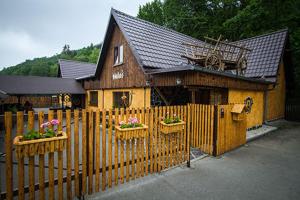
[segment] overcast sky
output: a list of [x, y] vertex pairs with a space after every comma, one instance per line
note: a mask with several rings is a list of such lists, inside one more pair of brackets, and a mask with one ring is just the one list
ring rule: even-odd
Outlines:
[[99, 44], [103, 39], [109, 17], [111, 7], [119, 10], [134, 16], [137, 15], [139, 5], [143, 5], [150, 0], [0, 0], [0, 70], [4, 67], [11, 66], [35, 57], [51, 56], [57, 53], [60, 53], [64, 44], [69, 44], [71, 49], [77, 49], [89, 45], [90, 43]]

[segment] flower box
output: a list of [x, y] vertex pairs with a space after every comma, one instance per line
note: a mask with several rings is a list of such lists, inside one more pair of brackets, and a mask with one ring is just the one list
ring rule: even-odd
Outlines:
[[64, 150], [66, 146], [66, 142], [68, 137], [66, 133], [64, 132], [59, 132], [60, 135], [55, 137], [38, 139], [28, 140], [23, 140], [23, 136], [16, 136], [13, 141], [14, 147], [15, 145], [16, 154], [18, 158], [31, 156], [48, 153], [49, 152], [53, 152], [62, 151]]
[[147, 132], [148, 126], [147, 126], [143, 124], [142, 123], [142, 127], [128, 128], [122, 128], [119, 126], [115, 126], [116, 133], [116, 137], [121, 140], [129, 140], [135, 138], [143, 138], [145, 137]]
[[177, 123], [173, 123], [167, 124], [163, 121], [161, 121], [160, 124], [160, 131], [165, 134], [174, 133], [179, 132], [185, 129], [185, 124], [187, 124], [183, 121], [181, 121]]

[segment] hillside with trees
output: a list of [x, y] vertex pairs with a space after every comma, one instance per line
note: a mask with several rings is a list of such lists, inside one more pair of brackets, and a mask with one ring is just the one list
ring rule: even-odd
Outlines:
[[57, 76], [58, 64], [58, 59], [62, 58], [63, 59], [67, 59], [80, 61], [87, 62], [96, 63], [98, 58], [99, 52], [101, 45], [95, 45], [91, 44], [90, 46], [81, 49], [75, 50], [70, 50], [70, 45], [64, 45], [62, 52], [51, 57], [47, 57], [35, 58], [31, 60], [27, 60], [24, 62], [17, 65], [5, 68], [1, 72], [0, 70], [0, 74], [13, 75], [23, 75], [46, 76]]
[[[217, 38], [220, 34], [229, 41], [233, 41], [250, 37], [274, 31], [285, 28], [289, 29], [290, 46], [286, 49], [292, 53], [292, 66], [287, 66], [288, 70], [294, 71], [295, 91], [299, 91], [300, 87], [300, 0], [274, 0], [270, 1], [264, 0], [189, 0], [167, 0], [163, 1], [157, 0], [153, 1], [139, 7], [138, 17], [145, 20], [170, 28], [182, 33], [201, 39], [205, 36]], [[294, 85], [293, 82], [287, 84]], [[291, 81], [292, 79], [287, 80]]]

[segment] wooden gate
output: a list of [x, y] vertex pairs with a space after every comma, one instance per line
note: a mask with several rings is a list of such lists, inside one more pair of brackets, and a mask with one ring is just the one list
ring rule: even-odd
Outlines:
[[[1, 191], [1, 198], [12, 199], [15, 195], [20, 199], [45, 199], [46, 195], [50, 199], [71, 199], [75, 197], [81, 197], [86, 194], [90, 194], [130, 181], [177, 165], [189, 160], [189, 139], [188, 134], [191, 122], [189, 116], [191, 111], [189, 106], [170, 106], [168, 107], [159, 107], [143, 109], [130, 109], [101, 110], [91, 111], [85, 110], [72, 112], [69, 110], [64, 113], [60, 111], [55, 112], [51, 111], [46, 115], [42, 112], [37, 115], [30, 111], [27, 116], [22, 112], [18, 112], [16, 116], [12, 116], [12, 113], [5, 113], [5, 162], [6, 178], [5, 191]], [[21, 135], [28, 130], [37, 130], [42, 131], [40, 125], [46, 118], [49, 120], [56, 118], [60, 121], [58, 129], [66, 132], [68, 136], [66, 150], [48, 153], [35, 156], [16, 158], [14, 147], [12, 143], [13, 138], [17, 135]], [[138, 118], [140, 121], [148, 126], [146, 137], [142, 138], [136, 138], [129, 140], [119, 140], [115, 135], [115, 126], [121, 120], [127, 119], [134, 116]], [[176, 137], [165, 135], [162, 137], [159, 126], [162, 116], [172, 116], [175, 114], [180, 117], [183, 121], [187, 122], [186, 128], [182, 131], [178, 133]]]
[[220, 155], [226, 152], [236, 148], [246, 143], [246, 114], [242, 113], [245, 118], [238, 121], [233, 119], [233, 115], [231, 112], [234, 105], [211, 105], [191, 104], [191, 133], [190, 131], [191, 139], [191, 146], [198, 148], [203, 152], [215, 156]]

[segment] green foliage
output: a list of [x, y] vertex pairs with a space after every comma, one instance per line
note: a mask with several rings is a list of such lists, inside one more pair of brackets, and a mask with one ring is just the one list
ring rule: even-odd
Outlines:
[[48, 129], [48, 127], [43, 135], [42, 133], [42, 137], [47, 138], [55, 137], [56, 135], [56, 134], [52, 129]]
[[181, 122], [180, 118], [177, 116], [173, 116], [175, 117], [167, 117], [163, 119], [163, 122], [166, 124], [172, 124]]
[[154, 0], [153, 2], [147, 3], [143, 6], [140, 6], [139, 9], [138, 17], [145, 20], [153, 22], [159, 25], [164, 25], [164, 18], [163, 7], [163, 3], [159, 0]]
[[144, 126], [140, 123], [123, 123], [125, 124], [121, 124], [120, 127], [121, 129], [128, 128], [133, 128], [142, 127]]
[[290, 48], [292, 52], [292, 60], [296, 85], [295, 91], [300, 88], [300, 12], [300, 0], [274, 0], [270, 1], [262, 0], [178, 0], [166, 0], [162, 2], [155, 0], [139, 8], [138, 17], [157, 24], [167, 27], [196, 38], [203, 39], [204, 36], [217, 37], [221, 34], [230, 41], [233, 41], [266, 33], [288, 27], [290, 39]]
[[50, 138], [58, 136], [56, 132], [51, 129], [45, 129], [47, 130], [43, 133], [40, 133], [34, 130], [31, 130], [27, 132], [27, 133], [23, 135], [23, 139], [26, 140], [32, 140], [44, 138]]
[[25, 140], [29, 140], [40, 139], [41, 137], [41, 136], [37, 131], [32, 130], [28, 131], [25, 135], [24, 133], [23, 139]]
[[21, 75], [44, 76], [50, 76], [54, 77], [57, 76], [58, 70], [58, 59], [64, 59], [75, 60], [85, 62], [96, 63], [97, 61], [101, 45], [95, 45], [91, 44], [90, 46], [80, 49], [76, 50], [70, 50], [70, 45], [64, 45], [63, 49], [61, 53], [50, 57], [35, 58], [31, 60], [27, 60], [24, 62], [17, 65], [5, 68], [0, 71], [0, 74], [11, 75]]

